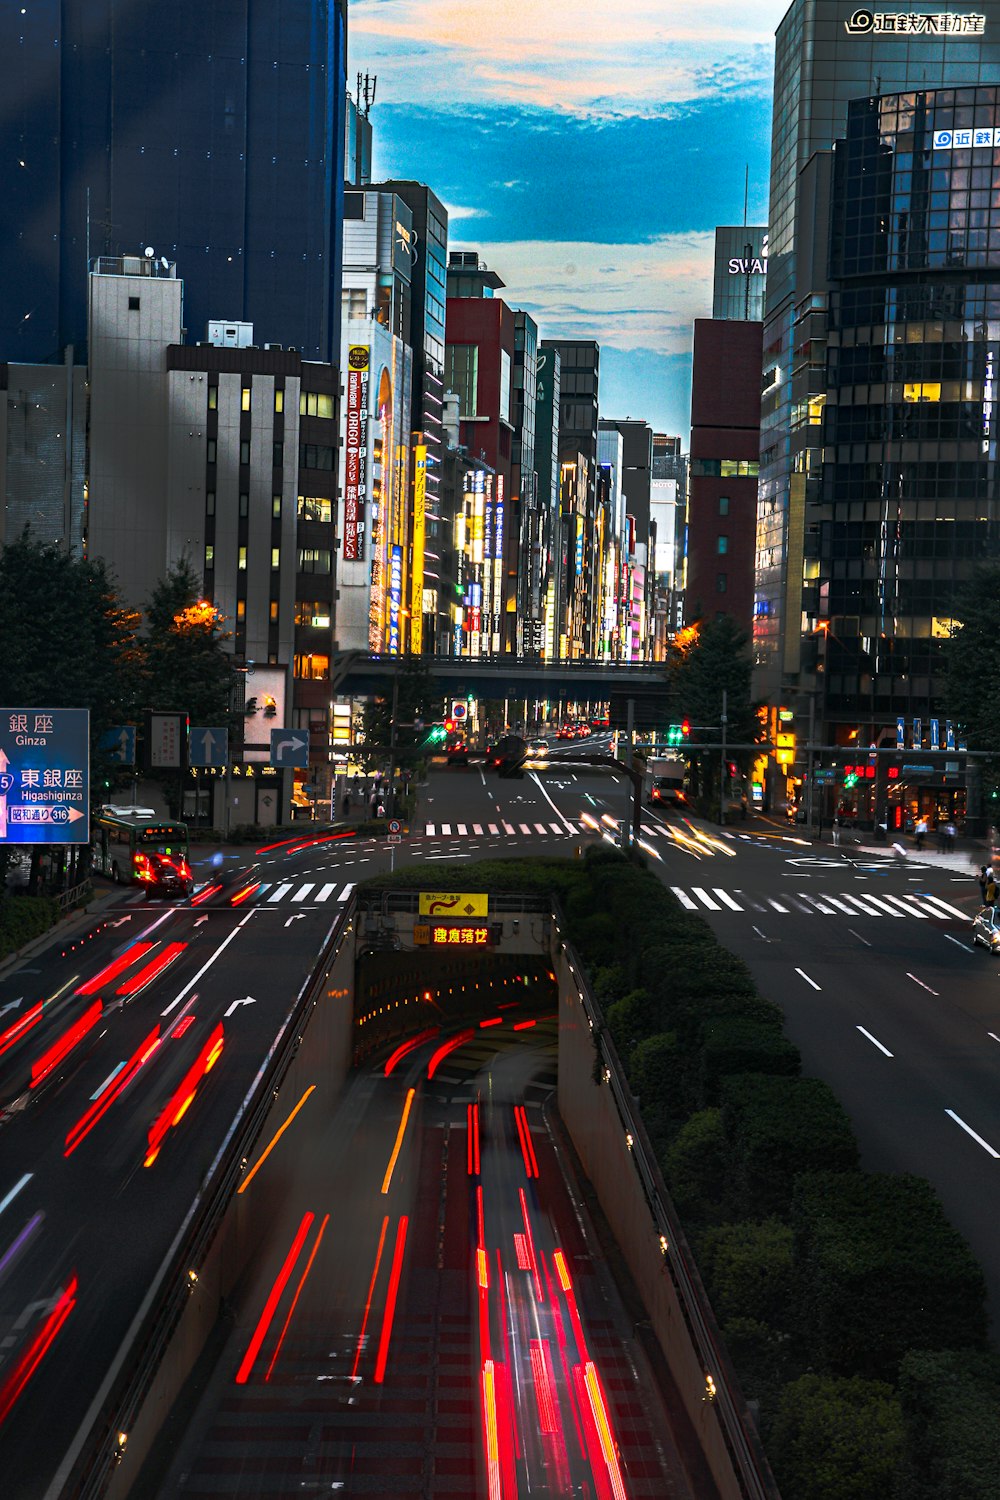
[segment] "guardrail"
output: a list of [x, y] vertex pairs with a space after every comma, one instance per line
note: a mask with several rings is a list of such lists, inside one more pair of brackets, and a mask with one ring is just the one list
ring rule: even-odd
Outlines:
[[59, 909], [60, 917], [64, 916], [69, 910], [84, 905], [94, 896], [93, 882], [88, 878], [59, 893], [52, 898], [56, 903]]
[[124, 1453], [120, 1437], [129, 1433], [149, 1391], [195, 1283], [189, 1273], [203, 1263], [232, 1200], [282, 1082], [298, 1050], [303, 1025], [318, 1001], [328, 972], [346, 936], [354, 910], [353, 898], [339, 913], [328, 932], [316, 964], [298, 992], [227, 1133], [138, 1313], [93, 1404], [44, 1500], [99, 1500]]
[[573, 976], [592, 1034], [605, 1084], [609, 1086], [629, 1149], [663, 1253], [665, 1266], [674, 1284], [680, 1306], [702, 1368], [714, 1381], [713, 1401], [717, 1409], [719, 1425], [743, 1494], [750, 1500], [781, 1500], [755, 1430], [749, 1425], [742, 1395], [735, 1394], [731, 1384], [736, 1383], [728, 1355], [711, 1315], [697, 1269], [688, 1263], [686, 1241], [672, 1208], [662, 1176], [639, 1113], [634, 1112], [633, 1101], [615, 1045], [606, 1032], [603, 1014], [590, 988], [583, 965], [571, 944], [559, 932], [567, 925], [558, 903], [554, 903], [554, 931], [574, 972]]

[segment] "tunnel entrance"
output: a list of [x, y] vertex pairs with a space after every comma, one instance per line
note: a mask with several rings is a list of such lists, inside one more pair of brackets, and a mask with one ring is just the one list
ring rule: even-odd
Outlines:
[[557, 986], [550, 953], [551, 908], [544, 898], [490, 894], [475, 898], [487, 910], [471, 915], [436, 917], [419, 909], [430, 902], [418, 892], [387, 888], [358, 893], [353, 1056], [356, 1065], [386, 1046], [434, 1029], [447, 1033], [463, 1026], [519, 1025], [556, 1010]]

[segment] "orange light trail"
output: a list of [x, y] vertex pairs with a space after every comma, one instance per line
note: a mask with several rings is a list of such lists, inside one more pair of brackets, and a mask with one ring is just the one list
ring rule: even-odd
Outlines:
[[479, 1109], [478, 1104], [468, 1104], [467, 1109], [467, 1169], [469, 1175], [479, 1175], [480, 1171]]
[[121, 996], [130, 996], [134, 994], [148, 982], [155, 978], [185, 950], [187, 943], [176, 942], [167, 945], [163, 950], [134, 976], [119, 987], [116, 993]]
[[145, 1168], [151, 1167], [156, 1160], [165, 1137], [171, 1129], [177, 1126], [192, 1103], [201, 1080], [211, 1069], [221, 1054], [224, 1044], [223, 1024], [219, 1021], [181, 1083], [148, 1131], [148, 1148], [144, 1163]]
[[265, 1383], [269, 1381], [276, 1361], [300, 1296], [312, 1267], [331, 1216], [326, 1214], [320, 1226], [317, 1237], [298, 1284], [269, 1365], [265, 1375]]
[[537, 1161], [534, 1150], [526, 1112], [523, 1106], [515, 1106], [514, 1111], [523, 1157], [528, 1178], [539, 1178], [539, 1171]]
[[415, 1095], [415, 1088], [411, 1087], [407, 1092], [393, 1150], [388, 1163], [382, 1183], [381, 1192], [384, 1196], [388, 1193], [392, 1177], [401, 1149], [408, 1119]]
[[285, 1131], [289, 1127], [316, 1087], [312, 1084], [304, 1093], [289, 1115], [276, 1132], [260, 1157], [241, 1183], [237, 1191], [241, 1195], [249, 1186], [253, 1178], [263, 1165]]
[[245, 1384], [272, 1320], [278, 1304], [315, 1218], [313, 1212], [307, 1212], [304, 1216], [276, 1280], [271, 1290], [249, 1346], [236, 1375], [236, 1383]]
[[150, 942], [140, 942], [132, 945], [90, 980], [74, 992], [78, 995], [91, 995], [105, 984], [109, 983], [133, 963], [137, 961], [155, 945]]
[[38, 1002], [0, 1035], [0, 1056], [4, 1053], [34, 1026], [42, 1018], [44, 1002]]
[[75, 1274], [57, 1300], [52, 1310], [0, 1390], [0, 1425], [6, 1419], [75, 1306], [78, 1288], [77, 1278]]
[[57, 1041], [50, 1046], [33, 1064], [30, 1082], [30, 1088], [35, 1088], [48, 1077], [72, 1050], [81, 1039], [96, 1025], [102, 1014], [103, 1004], [99, 999], [94, 1001]]
[[571, 1290], [572, 1284], [563, 1252], [558, 1249], [554, 1252], [553, 1259], [560, 1284], [565, 1293]]
[[241, 904], [260, 888], [260, 881], [251, 883], [237, 891], [231, 898], [230, 905], [235, 907]]
[[385, 1241], [389, 1220], [387, 1215], [383, 1219], [374, 1267], [369, 1287], [361, 1328], [359, 1335], [354, 1363], [351, 1374], [352, 1380], [356, 1377], [364, 1344], [367, 1323]]
[[626, 1494], [618, 1460], [617, 1449], [612, 1433], [599, 1377], [594, 1362], [588, 1360], [584, 1367], [584, 1381], [602, 1453], [615, 1500], [626, 1500]]
[[484, 1290], [487, 1290], [489, 1286], [489, 1281], [488, 1258], [485, 1249], [479, 1248], [476, 1253], [477, 1259], [477, 1274], [479, 1287]]
[[489, 1500], [503, 1500], [497, 1425], [495, 1370], [493, 1360], [487, 1359], [484, 1363], [481, 1379], [481, 1399], [484, 1422], [484, 1438]]
[[432, 1056], [428, 1065], [428, 1081], [432, 1080], [437, 1069], [443, 1059], [471, 1039], [476, 1034], [473, 1028], [458, 1033], [455, 1037], [451, 1038], [439, 1047]]
[[191, 905], [196, 906], [201, 904], [207, 900], [213, 895], [222, 890], [222, 886], [219, 882], [205, 887], [191, 898]]
[[385, 1311], [382, 1326], [373, 1382], [377, 1384], [383, 1383], [401, 1273], [408, 1223], [408, 1216], [402, 1216], [398, 1225]]
[[136, 1075], [160, 1043], [160, 1029], [158, 1022], [122, 1071], [114, 1077], [77, 1123], [68, 1132], [65, 1142], [64, 1157], [68, 1157], [72, 1154]]
[[436, 1037], [440, 1031], [440, 1027], [431, 1027], [404, 1042], [394, 1050], [384, 1065], [384, 1076], [389, 1077], [399, 1062], [423, 1043]]

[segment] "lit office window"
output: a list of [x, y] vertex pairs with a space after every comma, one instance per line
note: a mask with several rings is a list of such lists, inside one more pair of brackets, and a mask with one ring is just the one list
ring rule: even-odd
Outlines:
[[274, 394], [274, 410], [277, 415], [283, 413], [284, 407], [284, 392], [283, 388], [276, 388]]
[[251, 389], [248, 387], [243, 387], [241, 391], [241, 410], [249, 412], [251, 409]]
[[247, 547], [244, 545], [239, 547], [238, 552], [238, 569], [245, 571], [247, 567]]

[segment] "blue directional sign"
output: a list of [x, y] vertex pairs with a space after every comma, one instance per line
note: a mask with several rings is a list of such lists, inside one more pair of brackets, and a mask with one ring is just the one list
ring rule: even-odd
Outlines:
[[309, 735], [307, 730], [281, 729], [271, 729], [270, 750], [270, 762], [273, 767], [295, 769], [307, 767], [309, 762]]
[[0, 709], [0, 844], [89, 843], [89, 709]]
[[224, 727], [202, 727], [192, 726], [189, 733], [189, 764], [193, 767], [225, 767], [228, 763], [228, 730]]
[[110, 728], [102, 734], [99, 743], [99, 749], [104, 752], [109, 760], [118, 764], [134, 766], [136, 762], [136, 726], [124, 725]]

